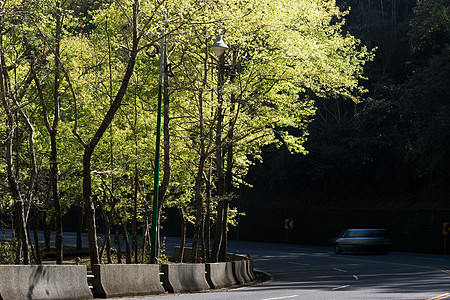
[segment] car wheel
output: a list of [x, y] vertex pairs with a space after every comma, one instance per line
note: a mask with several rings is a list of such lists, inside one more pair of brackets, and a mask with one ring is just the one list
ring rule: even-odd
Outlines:
[[338, 254], [342, 253], [342, 250], [339, 244], [335, 244], [335, 253]]

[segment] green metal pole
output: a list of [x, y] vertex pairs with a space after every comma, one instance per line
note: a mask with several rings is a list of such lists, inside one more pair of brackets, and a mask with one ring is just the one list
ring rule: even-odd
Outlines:
[[236, 240], [239, 241], [240, 239], [240, 220], [241, 206], [242, 192], [242, 188], [240, 185], [239, 189], [238, 206], [237, 224], [237, 229]]
[[157, 121], [156, 138], [155, 161], [154, 189], [153, 206], [152, 219], [151, 242], [151, 263], [157, 263], [158, 233], [158, 221], [159, 207], [158, 203], [159, 197], [159, 182], [160, 160], [160, 151], [161, 129], [162, 100], [163, 90], [164, 57], [165, 53], [165, 30], [163, 25], [160, 60], [159, 88], [158, 89], [158, 110]]

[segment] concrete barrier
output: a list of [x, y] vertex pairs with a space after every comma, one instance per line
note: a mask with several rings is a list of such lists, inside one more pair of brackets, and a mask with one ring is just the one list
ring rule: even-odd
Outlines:
[[162, 279], [163, 285], [166, 290], [172, 293], [194, 292], [197, 291], [207, 290], [210, 288], [205, 275], [205, 264], [161, 264], [161, 270], [163, 274]]
[[232, 265], [233, 275], [237, 282], [241, 284], [251, 282], [252, 280], [249, 275], [247, 269], [248, 271], [248, 260], [241, 260], [237, 261], [231, 261]]
[[15, 299], [83, 299], [92, 299], [93, 297], [87, 283], [87, 266], [64, 265], [3, 265], [0, 268], [0, 298], [4, 300]]
[[123, 296], [130, 296], [147, 295], [164, 293], [165, 291], [160, 281], [160, 274], [159, 265], [141, 264], [103, 264], [101, 265], [92, 265], [92, 272], [94, 276], [92, 281], [93, 289], [93, 293], [95, 297], [101, 297], [105, 298]]
[[230, 262], [221, 262], [217, 263], [209, 263], [205, 264], [206, 272], [206, 279], [209, 285], [213, 289], [217, 289], [231, 286], [237, 284], [237, 282], [233, 276], [232, 263]]
[[250, 258], [247, 262], [247, 270], [248, 274], [252, 281], [256, 279], [257, 277], [255, 273], [254, 274], [253, 264], [253, 260], [251, 259]]

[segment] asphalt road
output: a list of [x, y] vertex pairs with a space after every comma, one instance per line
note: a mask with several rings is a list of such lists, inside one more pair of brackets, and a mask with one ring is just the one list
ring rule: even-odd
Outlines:
[[[341, 300], [404, 299], [427, 299], [431, 300], [450, 299], [450, 256], [401, 252], [392, 252], [388, 255], [367, 255], [335, 254], [332, 247], [320, 247], [284, 244], [262, 243], [229, 241], [229, 252], [250, 253], [253, 259], [255, 268], [271, 275], [272, 279], [266, 283], [232, 289], [191, 294], [176, 295], [170, 294], [140, 298], [136, 297], [131, 299], [155, 299], [200, 300], [204, 299], [213, 300], [231, 299], [236, 300], [265, 300], [302, 299], [313, 300], [326, 299]], [[173, 246], [178, 244], [178, 238], [166, 238], [166, 251], [170, 256]], [[64, 244], [69, 245], [75, 245], [75, 233], [64, 233]], [[87, 239], [84, 233], [83, 238], [83, 245], [87, 247]]]
[[335, 254], [332, 247], [318, 247], [295, 245], [243, 242], [229, 241], [229, 250], [234, 252], [238, 250], [241, 254], [251, 253], [255, 268], [268, 273], [272, 275], [272, 280], [266, 283], [240, 288], [223, 291], [180, 295], [167, 295], [145, 298], [141, 299], [177, 299], [181, 300], [222, 299], [246, 300], [319, 299], [362, 299], [366, 300], [379, 299], [450, 299], [450, 256], [399, 252], [392, 252], [388, 255], [353, 255], [349, 254], [339, 255]]

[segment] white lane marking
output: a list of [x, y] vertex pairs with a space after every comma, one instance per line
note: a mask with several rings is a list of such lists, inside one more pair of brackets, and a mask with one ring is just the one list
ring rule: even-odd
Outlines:
[[287, 263], [298, 265], [309, 266], [310, 264], [299, 263], [295, 262], [289, 262]]
[[337, 290], [346, 288], [350, 286], [351, 285], [346, 285], [338, 287], [331, 289], [333, 290]]
[[358, 276], [357, 275], [353, 275], [353, 276], [355, 280], [359, 280]]
[[292, 295], [290, 296], [286, 296], [273, 298], [269, 298], [261, 299], [262, 300], [271, 300], [286, 299], [291, 298], [298, 297], [298, 295]]
[[434, 297], [426, 299], [427, 300], [437, 300], [444, 299], [448, 299], [448, 297], [450, 294], [450, 293], [448, 293]]
[[337, 268], [332, 268], [335, 270], [341, 272], [346, 272], [348, 271]]

